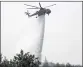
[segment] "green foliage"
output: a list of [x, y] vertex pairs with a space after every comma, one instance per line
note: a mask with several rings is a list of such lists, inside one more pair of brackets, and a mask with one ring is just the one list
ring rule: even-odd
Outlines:
[[15, 54], [17, 55], [13, 57], [15, 58], [11, 59], [10, 60], [9, 62], [6, 58], [1, 62], [0, 67], [39, 67], [40, 63], [40, 62], [37, 57], [36, 59], [35, 56], [30, 54], [28, 53], [30, 52], [24, 53], [23, 50], [22, 51], [21, 49], [20, 54]]

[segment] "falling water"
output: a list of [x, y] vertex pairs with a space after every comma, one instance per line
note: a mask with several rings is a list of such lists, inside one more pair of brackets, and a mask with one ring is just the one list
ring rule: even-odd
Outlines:
[[45, 22], [45, 15], [41, 15], [43, 16], [39, 16], [37, 20], [37, 22], [39, 26], [38, 25], [39, 30], [37, 30], [38, 34], [36, 35], [38, 35], [36, 39], [38, 40], [35, 42], [36, 49], [35, 47], [35, 53], [38, 58], [39, 56], [40, 61], [41, 59], [41, 55], [43, 44], [44, 34]]
[[[37, 18], [33, 18], [35, 17], [27, 18], [31, 20], [30, 22], [26, 22], [30, 24], [26, 24], [24, 30], [24, 35], [23, 33], [18, 43], [17, 44], [16, 49], [16, 53], [17, 53], [21, 50], [19, 49], [23, 49], [25, 53], [26, 52], [31, 52], [29, 53], [36, 55], [34, 56], [39, 57], [40, 62], [41, 60], [41, 55], [43, 43], [44, 34], [45, 20], [45, 15], [42, 15]], [[33, 22], [33, 20], [34, 20], [34, 21]], [[35, 21], [36, 21], [36, 22], [35, 23]], [[29, 46], [28, 47], [28, 45], [29, 45]]]

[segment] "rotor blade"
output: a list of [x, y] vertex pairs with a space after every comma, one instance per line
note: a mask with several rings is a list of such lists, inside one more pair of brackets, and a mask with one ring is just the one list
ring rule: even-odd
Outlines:
[[39, 8], [26, 8], [29, 9], [41, 9]]
[[39, 3], [40, 8], [41, 6], [40, 1]]
[[56, 5], [57, 4], [55, 4], [48, 6], [44, 7], [44, 8], [49, 7]]
[[25, 4], [24, 5], [33, 7], [38, 8], [40, 8], [35, 6]]

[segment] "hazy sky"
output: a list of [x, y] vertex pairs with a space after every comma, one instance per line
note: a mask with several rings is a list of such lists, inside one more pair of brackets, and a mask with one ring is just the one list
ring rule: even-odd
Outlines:
[[[50, 7], [52, 13], [48, 16], [49, 15], [46, 15], [45, 20], [45, 31], [43, 47], [42, 54], [42, 60], [44, 60], [46, 55], [48, 61], [63, 63], [67, 63], [68, 62], [72, 64], [82, 64], [82, 3], [80, 2], [41, 2], [41, 3], [43, 7], [46, 6], [53, 4], [57, 4], [56, 6]], [[2, 54], [8, 58], [10, 59], [11, 58], [15, 55], [16, 51], [16, 47], [19, 43], [20, 46], [25, 48], [24, 52], [28, 51], [28, 50], [31, 45], [29, 45], [30, 42], [34, 42], [29, 39], [33, 37], [34, 36], [29, 36], [30, 34], [34, 34], [33, 30], [35, 30], [34, 27], [35, 23], [37, 19], [35, 17], [29, 18], [23, 13], [27, 11], [26, 10], [27, 6], [24, 6], [24, 4], [27, 4], [39, 6], [38, 3], [39, 2], [2, 2], [1, 5], [1, 46]], [[32, 13], [36, 11], [37, 10], [30, 10], [28, 11]]]

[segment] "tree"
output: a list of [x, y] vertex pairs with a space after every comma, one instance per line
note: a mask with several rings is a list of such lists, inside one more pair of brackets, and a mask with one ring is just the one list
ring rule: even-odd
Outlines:
[[65, 67], [65, 64], [60, 64], [61, 67]]
[[71, 67], [71, 64], [67, 63], [66, 66], [67, 67]]
[[40, 64], [40, 62], [37, 57], [36, 59], [34, 55], [30, 55], [29, 52], [28, 52], [24, 54], [23, 49], [22, 51], [21, 49], [20, 54], [16, 54], [16, 57], [15, 55], [13, 60], [17, 67], [36, 67], [34, 66], [38, 67]]
[[16, 54], [16, 57], [15, 55], [13, 59], [10, 59], [10, 61], [7, 60], [5, 56], [5, 59], [1, 62], [0, 67], [39, 67], [40, 63], [41, 62], [37, 59], [39, 58], [37, 58], [33, 55], [29, 54], [29, 52], [25, 53], [23, 51], [22, 49], [19, 54]]
[[57, 62], [55, 66], [57, 67], [60, 67], [60, 64], [58, 63]]
[[6, 56], [3, 61], [2, 63], [1, 61], [1, 67], [9, 67], [9, 62], [6, 58]]

